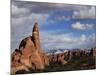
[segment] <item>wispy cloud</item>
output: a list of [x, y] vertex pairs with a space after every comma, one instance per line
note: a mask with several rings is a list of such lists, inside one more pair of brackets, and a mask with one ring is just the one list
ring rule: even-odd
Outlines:
[[19, 7], [16, 5], [12, 4], [11, 8], [12, 6], [12, 17], [20, 17], [28, 15], [30, 11], [29, 9], [23, 7]]
[[56, 20], [61, 21], [69, 21], [71, 18], [67, 16], [63, 16], [65, 15], [61, 16], [55, 17]]
[[28, 22], [33, 21], [33, 22], [37, 19], [38, 22], [43, 23], [45, 22], [49, 15], [50, 14], [45, 14], [35, 13], [28, 8], [24, 7], [20, 7], [17, 5], [12, 4], [12, 12], [11, 10], [12, 14], [12, 25], [16, 26], [17, 25], [23, 25], [27, 23], [25, 22]]
[[92, 29], [94, 25], [92, 24], [83, 24], [79, 22], [75, 22], [77, 23], [72, 24], [72, 28], [74, 29], [81, 30], [87, 30]]
[[95, 19], [96, 17], [96, 8], [97, 7], [93, 6], [88, 7], [90, 6], [82, 8], [81, 8], [73, 11], [73, 13], [72, 18], [77, 19]]
[[[76, 36], [72, 33], [66, 33], [61, 35], [57, 34], [52, 35], [52, 34], [49, 33], [49, 34], [45, 32], [41, 33], [42, 37], [41, 38], [42, 47], [45, 49], [52, 48], [90, 48], [95, 46], [95, 38], [96, 40], [95, 35], [94, 33], [90, 35], [86, 36], [88, 35], [82, 34], [80, 36]], [[44, 36], [45, 35], [47, 36]]]

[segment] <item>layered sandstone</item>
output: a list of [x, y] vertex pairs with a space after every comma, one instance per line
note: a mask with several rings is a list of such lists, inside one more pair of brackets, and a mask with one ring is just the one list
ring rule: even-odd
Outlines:
[[45, 69], [45, 66], [49, 65], [49, 61], [48, 58], [41, 48], [40, 42], [40, 38], [39, 33], [38, 23], [35, 23], [33, 28], [32, 35], [32, 36], [27, 37], [22, 40], [19, 46], [19, 49], [16, 49], [12, 54], [12, 60], [11, 65], [12, 63], [11, 68], [11, 73], [13, 74], [20, 70], [30, 71], [30, 69], [35, 70], [41, 70]]

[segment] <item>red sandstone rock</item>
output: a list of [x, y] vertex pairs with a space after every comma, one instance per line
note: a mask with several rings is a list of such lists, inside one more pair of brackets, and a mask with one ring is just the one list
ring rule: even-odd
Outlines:
[[33, 28], [32, 37], [34, 40], [33, 41], [35, 46], [38, 51], [41, 51], [40, 42], [39, 32], [38, 23], [35, 23]]
[[49, 65], [49, 60], [45, 53], [43, 53], [43, 52], [40, 45], [40, 41], [39, 32], [38, 23], [35, 23], [33, 29], [32, 36], [27, 37], [21, 41], [21, 42], [19, 46], [19, 50], [15, 50], [15, 51], [12, 55], [12, 62], [11, 71], [12, 73], [16, 73], [17, 71], [21, 70], [25, 69], [23, 70], [29, 71], [28, 67], [29, 68], [30, 68], [34, 70], [41, 70], [45, 68], [45, 66]]
[[96, 57], [96, 48], [97, 47], [93, 48], [93, 56]]

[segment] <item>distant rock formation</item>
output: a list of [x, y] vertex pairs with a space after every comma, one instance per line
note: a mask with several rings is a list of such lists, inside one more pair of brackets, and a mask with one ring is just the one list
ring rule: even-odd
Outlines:
[[35, 70], [42, 70], [46, 68], [44, 67], [49, 65], [49, 59], [48, 58], [41, 48], [40, 42], [40, 38], [39, 33], [38, 23], [36, 22], [34, 25], [32, 33], [32, 36], [27, 37], [22, 40], [19, 46], [19, 49], [17, 49], [13, 52], [11, 58], [12, 56], [11, 67], [11, 74], [15, 74], [16, 72], [21, 70], [30, 71], [30, 69]]
[[96, 47], [94, 47], [93, 50], [93, 56], [96, 57]]

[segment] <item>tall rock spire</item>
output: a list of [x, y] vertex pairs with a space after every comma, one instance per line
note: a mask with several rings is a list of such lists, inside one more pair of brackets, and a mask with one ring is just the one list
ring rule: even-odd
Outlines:
[[40, 40], [39, 36], [40, 38], [39, 33], [39, 29], [38, 24], [39, 23], [35, 22], [32, 33], [32, 38], [34, 39], [34, 43], [37, 50], [41, 50], [40, 44]]
[[49, 65], [49, 61], [47, 56], [46, 55], [42, 50], [40, 46], [40, 40], [39, 31], [38, 24], [39, 23], [35, 22], [32, 33], [32, 36], [27, 37], [22, 40], [19, 46], [19, 48], [17, 51], [16, 49], [12, 56], [12, 63], [11, 61], [12, 65], [11, 70], [12, 74], [15, 74], [17, 71], [24, 70], [27, 72], [28, 71], [29, 73], [30, 69], [34, 70], [38, 71], [36, 70], [41, 70], [45, 69], [45, 66]]

